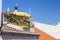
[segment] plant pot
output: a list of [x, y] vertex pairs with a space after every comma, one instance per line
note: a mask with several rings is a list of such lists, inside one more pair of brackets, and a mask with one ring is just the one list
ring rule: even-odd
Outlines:
[[23, 28], [24, 31], [29, 31], [29, 29]]

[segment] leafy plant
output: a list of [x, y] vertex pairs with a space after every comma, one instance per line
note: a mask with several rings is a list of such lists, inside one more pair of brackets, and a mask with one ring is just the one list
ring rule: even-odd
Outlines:
[[28, 19], [29, 20], [29, 18], [22, 16], [16, 16], [18, 15], [11, 13], [13, 12], [8, 12], [10, 13], [5, 13], [4, 16], [6, 18], [7, 22], [12, 23], [19, 25], [22, 24], [27, 26], [24, 26], [22, 27], [26, 29], [29, 28], [30, 24], [30, 23], [31, 22], [26, 20]]
[[28, 29], [30, 27], [28, 26], [23, 26], [23, 29]]

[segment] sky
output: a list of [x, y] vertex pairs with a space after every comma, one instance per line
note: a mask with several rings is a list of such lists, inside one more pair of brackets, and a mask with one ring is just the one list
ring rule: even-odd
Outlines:
[[[2, 12], [4, 12], [8, 9], [6, 8], [10, 8], [10, 11], [13, 12], [14, 10], [15, 5], [17, 4], [19, 9], [17, 10], [20, 12], [26, 12], [30, 14], [32, 16], [32, 20], [35, 21], [42, 23], [53, 25], [56, 25], [59, 21], [60, 23], [60, 0], [3, 0], [2, 3]], [[29, 13], [29, 8], [31, 8], [31, 12]]]

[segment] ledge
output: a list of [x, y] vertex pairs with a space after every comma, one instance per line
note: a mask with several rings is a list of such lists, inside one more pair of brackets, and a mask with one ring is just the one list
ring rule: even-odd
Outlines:
[[0, 31], [0, 34], [4, 34], [2, 35], [6, 34], [5, 35], [9, 34], [18, 35], [26, 35], [37, 36], [41, 36], [39, 34], [34, 32], [30, 32], [18, 31]]

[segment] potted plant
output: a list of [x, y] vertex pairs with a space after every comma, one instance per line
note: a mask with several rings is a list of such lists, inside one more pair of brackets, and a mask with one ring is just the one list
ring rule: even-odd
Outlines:
[[24, 31], [29, 31], [29, 26], [24, 25], [23, 27]]

